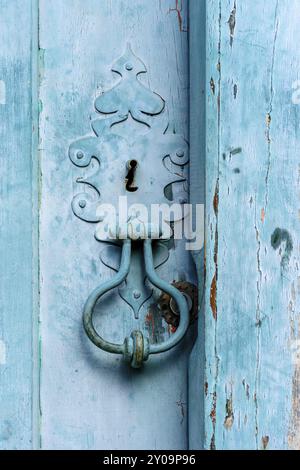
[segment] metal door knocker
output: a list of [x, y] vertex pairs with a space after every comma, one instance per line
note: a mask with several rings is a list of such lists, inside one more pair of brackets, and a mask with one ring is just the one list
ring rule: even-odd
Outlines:
[[[126, 51], [113, 65], [111, 70], [119, 76], [119, 80], [113, 88], [101, 94], [95, 101], [96, 114], [90, 125], [95, 135], [85, 137], [70, 144], [69, 155], [73, 164], [87, 170], [88, 175], [77, 179], [83, 190], [72, 199], [72, 210], [76, 216], [87, 222], [96, 224], [95, 236], [98, 241], [112, 244], [122, 251], [120, 265], [115, 268], [116, 275], [100, 285], [89, 295], [84, 307], [83, 320], [84, 328], [90, 340], [99, 348], [110, 353], [123, 355], [133, 368], [140, 368], [150, 355], [162, 353], [174, 347], [182, 340], [189, 326], [189, 310], [186, 298], [180, 290], [157, 275], [156, 268], [168, 259], [168, 247], [165, 241], [163, 260], [157, 261], [155, 255], [159, 241], [172, 239], [172, 225], [177, 221], [175, 213], [162, 220], [160, 215], [153, 216], [153, 207], [169, 206], [176, 201], [182, 202], [182, 194], [173, 190], [177, 183], [187, 193], [186, 184], [185, 167], [188, 162], [188, 145], [182, 137], [168, 130], [168, 118], [164, 99], [149, 89], [137, 77], [147, 71], [143, 62], [133, 54], [129, 44]], [[150, 344], [149, 338], [140, 330], [134, 330], [120, 345], [107, 341], [97, 332], [93, 322], [95, 305], [106, 292], [118, 287], [120, 296], [132, 309], [137, 320], [142, 306], [151, 295], [151, 291], [143, 280], [144, 273], [152, 286], [159, 289], [175, 302], [179, 319], [178, 326], [165, 342]], [[125, 210], [119, 205], [126, 200], [127, 205]], [[135, 280], [131, 277], [134, 270]], [[103, 263], [109, 265], [110, 261]]]

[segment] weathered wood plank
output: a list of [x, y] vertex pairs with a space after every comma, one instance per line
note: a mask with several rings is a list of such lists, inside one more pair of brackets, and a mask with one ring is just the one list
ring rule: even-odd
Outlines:
[[[205, 204], [205, 131], [206, 81], [206, 4], [205, 0], [189, 0], [189, 49], [190, 65], [189, 69], [190, 77], [190, 120], [189, 124], [190, 128], [190, 201], [194, 208], [194, 218], [196, 204]], [[192, 253], [197, 270], [199, 297], [199, 314], [197, 339], [190, 358], [189, 370], [189, 449], [202, 449], [204, 440], [204, 347], [205, 343], [204, 306], [204, 246]], [[204, 231], [204, 222], [196, 228], [199, 234]]]
[[208, 25], [207, 46], [208, 69], [207, 74], [207, 222], [206, 353], [206, 447], [213, 449], [273, 449], [300, 448], [299, 407], [299, 182], [299, 105], [294, 104], [292, 98], [292, 84], [299, 79], [300, 62], [298, 49], [300, 9], [298, 1], [291, 0], [256, 2], [248, 0], [229, 0], [216, 2], [207, 0]]
[[[188, 136], [188, 117], [187, 14], [187, 2], [132, 0], [95, 1], [41, 0], [40, 5], [40, 42], [42, 63], [40, 96], [41, 102], [42, 201], [41, 208], [41, 345], [42, 351], [41, 392], [41, 421], [42, 447], [80, 449], [114, 448], [179, 449], [187, 447], [187, 368], [191, 339], [187, 339], [179, 349], [160, 358], [152, 358], [143, 371], [133, 372], [119, 359], [97, 350], [88, 340], [82, 329], [82, 309], [88, 294], [104, 279], [112, 275], [109, 269], [100, 264], [99, 255], [103, 248], [93, 237], [94, 229], [73, 216], [71, 209], [72, 196], [78, 192], [75, 182], [76, 175], [68, 157], [68, 147], [74, 140], [91, 133], [90, 120], [96, 96], [117, 82], [110, 70], [111, 63], [123, 53], [127, 41], [131, 42], [133, 50], [147, 65], [146, 83], [166, 100], [172, 128]], [[122, 341], [134, 323], [129, 309], [116, 294], [106, 305], [108, 309], [101, 319], [104, 335]], [[171, 250], [170, 269], [164, 272], [165, 278], [171, 281], [184, 273], [189, 279], [188, 266]]]
[[35, 107], [32, 103], [32, 87], [36, 88], [35, 79], [36, 73], [35, 60], [36, 54], [33, 46], [37, 34], [36, 21], [37, 10], [35, 1], [25, 0], [6, 1], [0, 0], [0, 93], [1, 145], [0, 168], [0, 257], [1, 261], [0, 270], [0, 449], [28, 449], [32, 447], [33, 433], [36, 428], [32, 386], [35, 381], [32, 369], [34, 350], [32, 327], [35, 304], [32, 292], [32, 286], [35, 282], [36, 264], [33, 255], [33, 227], [36, 227], [34, 212], [36, 197], [34, 168], [38, 157], [34, 151], [34, 144], [37, 132]]

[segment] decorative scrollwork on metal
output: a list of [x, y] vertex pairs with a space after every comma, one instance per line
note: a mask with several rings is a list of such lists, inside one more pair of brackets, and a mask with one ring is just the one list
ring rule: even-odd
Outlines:
[[[112, 66], [112, 71], [118, 74], [121, 78], [114, 87], [97, 97], [95, 103], [96, 111], [103, 116], [91, 121], [92, 129], [95, 135], [79, 139], [71, 144], [69, 150], [69, 156], [74, 165], [87, 169], [91, 167], [92, 160], [96, 160], [96, 169], [89, 176], [77, 178], [77, 182], [83, 186], [83, 191], [75, 196], [72, 203], [72, 208], [75, 215], [86, 222], [102, 222], [107, 225], [109, 221], [109, 215], [99, 209], [99, 205], [108, 203], [117, 208], [119, 196], [127, 196], [130, 207], [141, 202], [145, 205], [175, 202], [175, 198], [170, 191], [166, 194], [165, 188], [170, 187], [177, 183], [184, 183], [186, 179], [184, 168], [188, 161], [188, 145], [182, 136], [168, 132], [168, 126], [165, 102], [158, 94], [145, 87], [139, 80], [138, 75], [148, 72], [143, 62], [134, 55], [128, 44], [126, 51]], [[117, 133], [118, 124], [128, 120], [130, 116], [143, 127], [147, 126], [148, 132], [143, 132], [132, 141], [129, 127], [125, 137]], [[126, 167], [131, 160], [138, 163], [135, 172], [135, 176], [139, 186], [139, 191], [129, 191], [125, 181]], [[103, 230], [97, 230], [96, 237], [100, 240], [106, 239], [103, 235]], [[135, 219], [134, 214], [128, 214], [128, 218]]]
[[[110, 69], [120, 77], [116, 84], [96, 98], [94, 107], [98, 117], [91, 121], [93, 135], [86, 136], [72, 143], [69, 148], [69, 157], [74, 165], [82, 169], [82, 176], [76, 180], [83, 189], [72, 199], [72, 212], [83, 221], [96, 224], [95, 236], [97, 240], [106, 242], [118, 239], [116, 220], [119, 216], [120, 197], [126, 197], [128, 211], [125, 222], [126, 230], [130, 239], [134, 240], [134, 233], [143, 238], [141, 231], [149, 230], [141, 205], [150, 213], [152, 204], [157, 205], [179, 203], [187, 199], [186, 188], [186, 166], [188, 162], [188, 144], [182, 136], [169, 131], [167, 107], [164, 99], [141, 82], [139, 76], [147, 72], [146, 66], [132, 51], [128, 43], [124, 54], [116, 60]], [[140, 309], [152, 295], [153, 290], [145, 281], [144, 257], [147, 267], [147, 276], [156, 287], [160, 285], [154, 269], [167, 261], [169, 254], [167, 246], [158, 243], [152, 257], [152, 249], [146, 241], [144, 256], [139, 248], [130, 248], [130, 262], [128, 262], [128, 244], [123, 242], [121, 264], [124, 268], [123, 278], [114, 260], [118, 260], [117, 250], [121, 256], [121, 245], [106, 245], [100, 256], [102, 263], [118, 272], [115, 278], [114, 287], [118, 287], [120, 297], [132, 307], [135, 318], [138, 318]], [[129, 349], [122, 346], [114, 346], [106, 342], [96, 333], [92, 324], [93, 309], [98, 297], [109, 289], [109, 280], [103, 291], [102, 286], [89, 297], [85, 308], [84, 325], [89, 336], [98, 345], [105, 345], [104, 349], [119, 353]], [[167, 342], [171, 347], [180, 340], [187, 322], [186, 306], [175, 289], [164, 282], [164, 289], [174, 294], [182, 308], [184, 320], [175, 338]], [[182, 217], [170, 212], [167, 221], [171, 232], [171, 224]], [[150, 346], [150, 353], [157, 353], [160, 349]], [[150, 238], [159, 238], [160, 234], [151, 232]], [[112, 217], [111, 207], [116, 209]], [[136, 129], [132, 133], [134, 123]], [[167, 350], [170, 346], [163, 346]]]

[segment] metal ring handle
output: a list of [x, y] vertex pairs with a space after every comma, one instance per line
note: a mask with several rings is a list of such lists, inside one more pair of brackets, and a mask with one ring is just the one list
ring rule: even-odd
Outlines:
[[105, 340], [96, 332], [93, 322], [93, 316], [95, 305], [102, 295], [121, 284], [126, 278], [129, 272], [131, 256], [131, 240], [126, 238], [123, 242], [120, 268], [117, 274], [111, 279], [105, 282], [94, 290], [89, 296], [84, 307], [83, 319], [83, 323], [85, 331], [90, 340], [99, 348], [107, 352], [114, 354], [122, 354], [131, 364], [132, 368], [140, 368], [144, 361], [147, 360], [149, 355], [149, 340], [139, 331], [133, 331], [130, 336], [125, 339], [123, 344], [116, 344]]
[[113, 354], [124, 354], [125, 350], [124, 344], [114, 344], [103, 339], [96, 331], [93, 324], [93, 312], [96, 304], [100, 297], [112, 289], [120, 285], [126, 278], [129, 272], [131, 256], [131, 240], [124, 240], [122, 250], [120, 269], [116, 275], [96, 288], [89, 296], [84, 306], [83, 323], [85, 331], [90, 340], [99, 348]]
[[129, 272], [131, 256], [131, 240], [126, 238], [123, 243], [120, 268], [117, 274], [111, 279], [105, 282], [94, 290], [90, 295], [87, 300], [84, 308], [83, 321], [85, 331], [90, 340], [99, 348], [107, 352], [114, 354], [122, 354], [131, 364], [132, 368], [138, 368], [142, 366], [143, 362], [147, 360], [150, 354], [157, 354], [168, 351], [177, 345], [183, 338], [189, 326], [189, 314], [187, 302], [185, 298], [178, 289], [163, 280], [156, 274], [153, 261], [152, 240], [148, 239], [144, 240], [144, 255], [146, 275], [151, 283], [158, 288], [167, 293], [176, 301], [180, 315], [180, 322], [177, 330], [169, 339], [162, 343], [149, 345], [149, 339], [145, 337], [141, 331], [133, 331], [130, 336], [125, 339], [123, 344], [117, 344], [106, 341], [96, 332], [93, 322], [93, 314], [96, 303], [105, 293], [118, 286], [125, 280]]

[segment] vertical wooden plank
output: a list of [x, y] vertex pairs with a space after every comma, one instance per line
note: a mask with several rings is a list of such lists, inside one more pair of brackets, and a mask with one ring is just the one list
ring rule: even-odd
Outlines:
[[[82, 329], [82, 309], [88, 294], [104, 279], [111, 276], [111, 271], [100, 263], [99, 256], [103, 248], [93, 237], [94, 228], [75, 218], [71, 210], [71, 201], [76, 190], [76, 174], [68, 157], [69, 144], [82, 136], [91, 134], [90, 117], [94, 110], [94, 98], [117, 82], [110, 65], [124, 52], [127, 40], [131, 43], [132, 49], [147, 65], [148, 73], [144, 78], [146, 85], [161, 95], [167, 102], [171, 128], [188, 137], [188, 108], [187, 2], [134, 0], [95, 1], [41, 0], [40, 5], [41, 88], [40, 95], [42, 112], [40, 125], [42, 182], [41, 229], [41, 349], [42, 353], [41, 394], [41, 428], [43, 448], [97, 449], [102, 448], [183, 449], [187, 447], [187, 379], [188, 357], [191, 339], [187, 338], [180, 348], [162, 357], [152, 358], [142, 371], [133, 371], [120, 359], [97, 350], [88, 340]], [[125, 332], [123, 315], [128, 316], [130, 325], [132, 314], [116, 294], [108, 306], [108, 312], [101, 317], [104, 334], [122, 342]], [[184, 271], [188, 277], [188, 267], [177, 259], [173, 249], [170, 262], [172, 267], [164, 276], [171, 281]]]
[[[193, 217], [195, 222], [196, 205], [205, 204], [205, 116], [206, 97], [205, 92], [206, 84], [206, 0], [189, 0], [189, 49], [190, 65], [189, 69], [190, 75], [189, 79], [190, 85], [190, 119], [189, 123], [190, 143], [190, 202], [193, 206]], [[190, 358], [189, 369], [189, 449], [202, 449], [204, 441], [204, 349], [205, 342], [204, 306], [204, 246], [192, 252], [197, 271], [199, 306], [198, 335]], [[199, 221], [197, 228], [199, 234], [204, 231], [204, 221]]]
[[293, 85], [299, 78], [298, 27], [300, 16], [299, 2], [286, 0], [269, 0], [265, 2], [230, 0], [216, 2], [207, 0], [208, 20], [207, 123], [207, 223], [206, 352], [206, 447], [213, 449], [276, 449], [299, 448], [299, 216], [298, 212], [299, 196], [299, 106], [293, 102]]
[[32, 155], [35, 159], [33, 144], [37, 130], [37, 125], [33, 130], [32, 123], [37, 119], [32, 103], [32, 86], [35, 72], [33, 42], [36, 35], [36, 2], [30, 0], [10, 1], [0, 0], [0, 117], [1, 121], [0, 192], [0, 321], [0, 449], [28, 449], [32, 447], [33, 433], [33, 413], [32, 393], [33, 375], [32, 364], [33, 360], [32, 323], [34, 304], [32, 289], [34, 279], [35, 265], [33, 259], [32, 228], [35, 224], [33, 210], [35, 202], [35, 192], [32, 188], [33, 168]]

